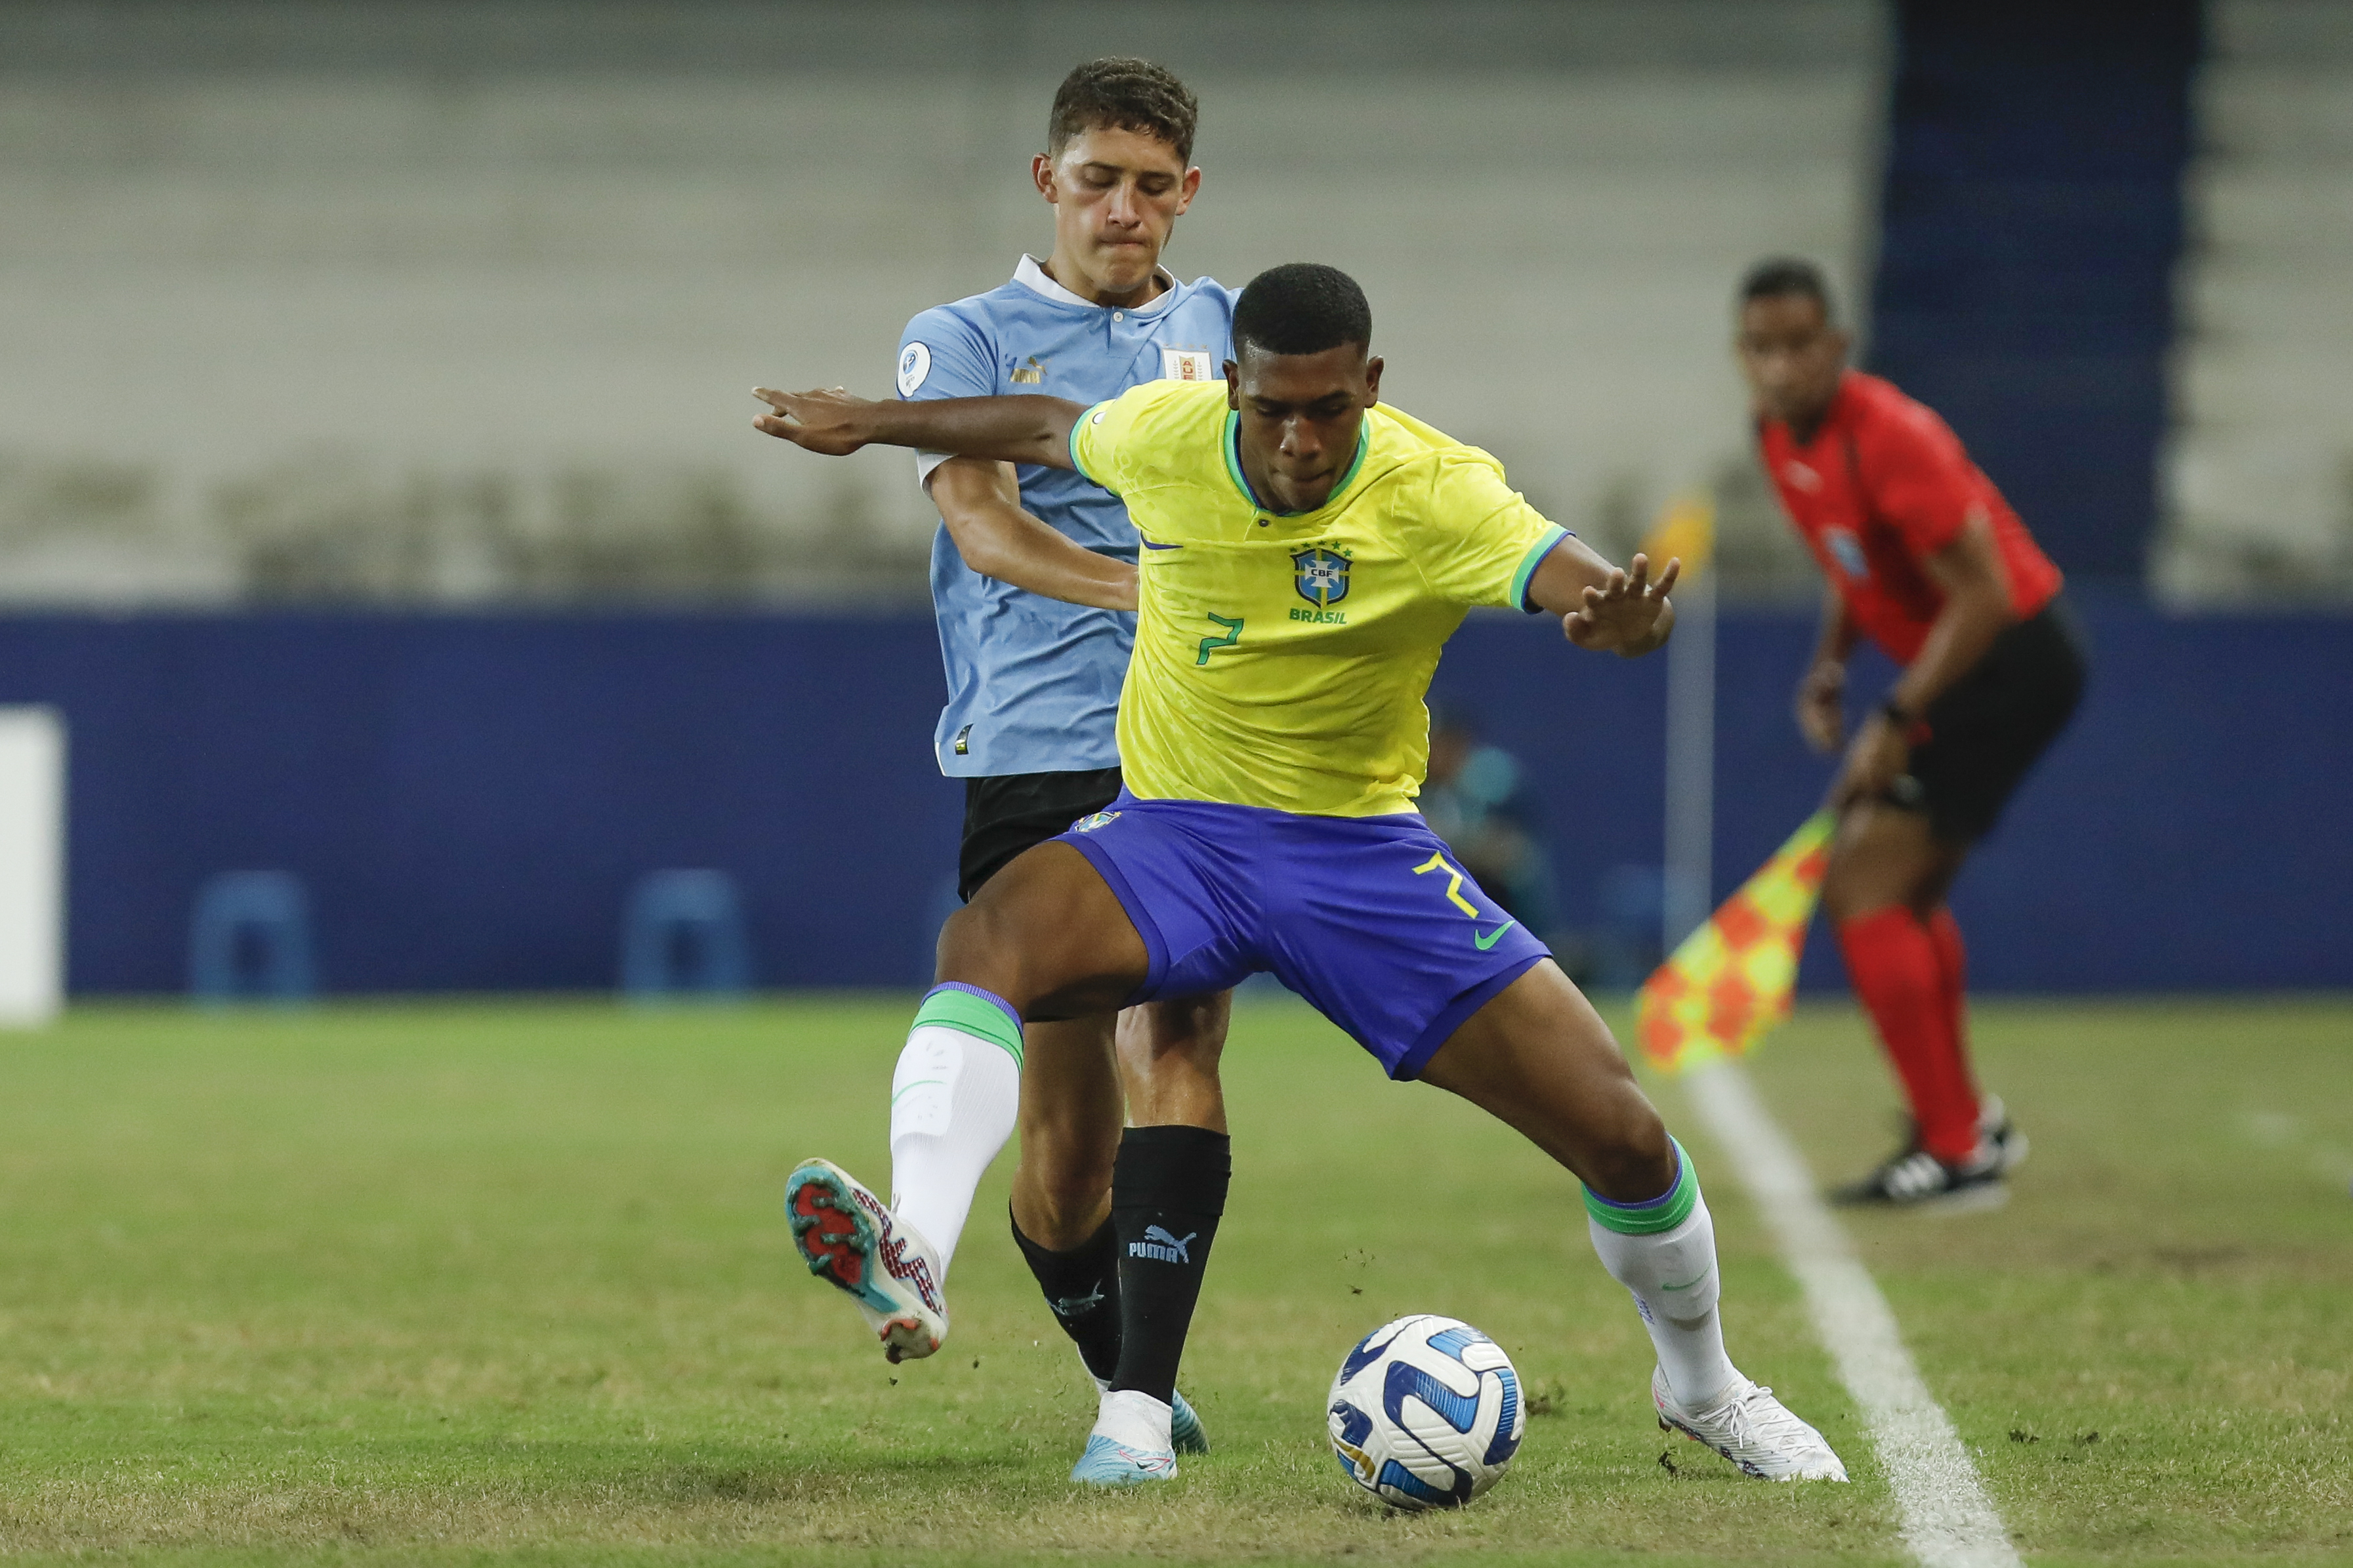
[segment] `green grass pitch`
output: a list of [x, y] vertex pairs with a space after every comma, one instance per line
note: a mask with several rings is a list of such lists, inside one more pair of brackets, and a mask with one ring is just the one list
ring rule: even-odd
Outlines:
[[[1654, 1427], [1647, 1409], [1648, 1350], [1630, 1306], [1590, 1257], [1572, 1185], [1512, 1135], [1433, 1089], [1388, 1084], [1336, 1031], [1284, 1000], [1245, 1006], [1228, 1058], [1237, 1177], [1184, 1375], [1218, 1450], [1145, 1495], [1082, 1495], [1063, 1479], [1092, 1416], [1088, 1392], [1003, 1232], [1008, 1157], [991, 1175], [956, 1265], [950, 1347], [927, 1363], [886, 1367], [842, 1301], [799, 1273], [777, 1200], [793, 1160], [823, 1152], [882, 1182], [887, 1079], [910, 1004], [888, 997], [662, 1013], [561, 1004], [340, 1006], [296, 1016], [90, 1008], [47, 1033], [0, 1037], [0, 1557], [144, 1562], [575, 1563], [1446, 1562], [1902, 1562], [1890, 1493], [1762, 1227], [1670, 1083], [1652, 1087], [1693, 1149], [1719, 1220], [1734, 1355], [1825, 1429], [1858, 1476], [1852, 1488], [1763, 1486]], [[2169, 1001], [1981, 1008], [1980, 1056], [2036, 1144], [2008, 1209], [1974, 1217], [1864, 1216], [1852, 1231], [2031, 1563], [2353, 1562], [2353, 1005]], [[1462, 1315], [1504, 1342], [1542, 1403], [1513, 1471], [1485, 1500], [1454, 1516], [1392, 1517], [1347, 1487], [1322, 1438], [1322, 1397], [1338, 1357], [1365, 1331], [1408, 1310]], [[1754, 1064], [1768, 1099], [1827, 1178], [1883, 1152], [1888, 1088], [1849, 1008], [1807, 1008]]]

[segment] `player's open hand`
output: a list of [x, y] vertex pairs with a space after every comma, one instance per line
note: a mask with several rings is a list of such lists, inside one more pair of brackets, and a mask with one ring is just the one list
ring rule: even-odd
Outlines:
[[1672, 559], [1652, 583], [1647, 556], [1637, 553], [1627, 569], [1612, 568], [1603, 584], [1584, 587], [1581, 605], [1563, 617], [1564, 631], [1569, 641], [1582, 648], [1632, 657], [1651, 652], [1663, 642], [1672, 624], [1668, 594], [1680, 574], [1680, 558]]
[[792, 395], [765, 388], [754, 388], [754, 396], [767, 404], [772, 412], [755, 418], [754, 426], [763, 432], [823, 455], [849, 455], [872, 439], [870, 413], [877, 405], [837, 388]]

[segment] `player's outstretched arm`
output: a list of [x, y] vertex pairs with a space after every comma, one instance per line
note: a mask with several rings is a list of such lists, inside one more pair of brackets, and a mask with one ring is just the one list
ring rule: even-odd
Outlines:
[[1138, 604], [1137, 571], [1134, 565], [1086, 549], [1024, 510], [1014, 469], [1005, 463], [956, 457], [933, 471], [928, 489], [965, 563], [976, 573], [1049, 598], [1104, 609], [1134, 611]]
[[900, 446], [955, 455], [1068, 468], [1074, 466], [1069, 451], [1069, 434], [1086, 405], [1044, 395], [992, 396], [909, 401], [874, 401], [853, 396], [839, 387], [795, 395], [757, 387], [753, 394], [773, 410], [754, 420], [756, 429], [823, 455], [846, 455], [870, 444]]
[[1664, 646], [1672, 633], [1675, 615], [1668, 594], [1680, 574], [1680, 559], [1671, 560], [1652, 582], [1646, 555], [1636, 553], [1628, 570], [1616, 568], [1574, 537], [1566, 538], [1549, 552], [1530, 579], [1529, 601], [1562, 618], [1564, 633], [1571, 643], [1588, 650], [1613, 652], [1627, 658], [1640, 657]]

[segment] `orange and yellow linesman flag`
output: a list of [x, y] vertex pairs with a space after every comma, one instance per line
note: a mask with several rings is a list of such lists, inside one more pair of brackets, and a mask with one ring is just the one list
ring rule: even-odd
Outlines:
[[1745, 1055], [1790, 1012], [1799, 953], [1825, 873], [1834, 817], [1825, 811], [1807, 820], [1783, 846], [1650, 976], [1640, 992], [1637, 1032], [1641, 1048], [1652, 1062], [1672, 1073], [1699, 1063]]

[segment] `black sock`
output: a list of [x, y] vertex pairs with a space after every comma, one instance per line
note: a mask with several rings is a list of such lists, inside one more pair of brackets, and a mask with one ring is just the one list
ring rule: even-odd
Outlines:
[[1141, 1391], [1164, 1403], [1172, 1403], [1177, 1369], [1226, 1194], [1231, 1168], [1229, 1137], [1190, 1126], [1131, 1128], [1124, 1134], [1114, 1164], [1112, 1222], [1117, 1232], [1122, 1334], [1113, 1389]]
[[1012, 1234], [1062, 1330], [1078, 1347], [1087, 1369], [1094, 1377], [1109, 1379], [1116, 1370], [1121, 1342], [1120, 1297], [1117, 1264], [1119, 1247], [1113, 1223], [1109, 1218], [1079, 1247], [1066, 1252], [1050, 1251], [1029, 1239], [1015, 1220]]

